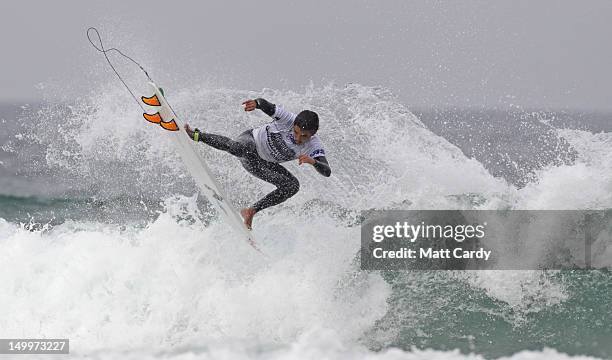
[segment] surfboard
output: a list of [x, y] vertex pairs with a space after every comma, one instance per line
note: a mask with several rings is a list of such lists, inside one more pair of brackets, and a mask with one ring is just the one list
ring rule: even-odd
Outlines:
[[196, 148], [197, 143], [192, 140], [185, 134], [182, 123], [165, 98], [163, 90], [154, 83], [148, 82], [154, 95], [150, 97], [141, 96], [142, 102], [152, 108], [155, 113], [151, 114], [145, 112], [143, 116], [147, 121], [160, 125], [171, 138], [184, 164], [202, 193], [212, 204], [222, 217], [238, 236], [242, 238], [257, 251], [261, 252], [256, 245], [255, 240], [251, 232], [245, 225], [241, 216], [233, 207], [210, 171], [205, 159]]

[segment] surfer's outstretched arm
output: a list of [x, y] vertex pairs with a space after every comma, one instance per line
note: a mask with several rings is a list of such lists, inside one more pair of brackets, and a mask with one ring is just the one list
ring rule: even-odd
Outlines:
[[245, 111], [252, 111], [256, 109], [260, 109], [269, 116], [273, 117], [276, 111], [276, 105], [262, 98], [258, 98], [254, 100], [248, 100], [243, 103]]
[[319, 156], [321, 157], [316, 157], [314, 158], [315, 162], [313, 165], [316, 170], [322, 175], [328, 178], [331, 174], [331, 169], [327, 160], [325, 156]]
[[261, 110], [269, 116], [273, 117], [276, 111], [276, 105], [262, 98], [258, 98], [254, 100], [247, 100], [241, 104], [245, 105], [244, 106], [244, 110], [248, 112], [257, 109]]
[[322, 176], [329, 177], [331, 174], [331, 169], [327, 160], [324, 156], [319, 156], [312, 158], [306, 155], [300, 155], [298, 159], [298, 165], [305, 163], [311, 164]]
[[269, 116], [273, 117], [276, 111], [276, 105], [271, 103], [266, 100], [262, 98], [258, 98], [254, 100], [257, 104], [257, 108], [261, 110]]
[[266, 114], [271, 117], [275, 120], [285, 123], [292, 123], [295, 118], [296, 118], [296, 114], [286, 110], [281, 106], [277, 106], [273, 104], [262, 98], [258, 98], [254, 100], [248, 100], [243, 103], [245, 111], [252, 111], [255, 109], [260, 109]]

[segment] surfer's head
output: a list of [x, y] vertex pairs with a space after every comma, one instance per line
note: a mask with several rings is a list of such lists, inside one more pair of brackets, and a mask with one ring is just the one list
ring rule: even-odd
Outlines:
[[315, 112], [308, 110], [304, 110], [297, 115], [294, 122], [294, 136], [298, 144], [308, 141], [317, 131], [319, 126], [319, 120], [318, 116]]

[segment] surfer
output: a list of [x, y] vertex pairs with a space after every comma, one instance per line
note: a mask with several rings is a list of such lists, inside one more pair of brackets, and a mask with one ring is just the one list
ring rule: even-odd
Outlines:
[[284, 109], [261, 98], [243, 102], [244, 110], [250, 112], [258, 108], [275, 120], [253, 129], [246, 130], [234, 140], [224, 136], [210, 133], [206, 133], [196, 128], [192, 130], [187, 123], [184, 128], [191, 139], [202, 142], [217, 149], [225, 151], [239, 158], [244, 168], [253, 175], [276, 186], [275, 190], [266, 195], [251, 206], [241, 210], [241, 214], [247, 227], [252, 229], [252, 219], [256, 213], [266, 208], [280, 204], [297, 193], [299, 189], [299, 180], [279, 163], [297, 159], [299, 165], [306, 163], [312, 165], [322, 176], [329, 177], [331, 172], [321, 141], [316, 134], [319, 127], [319, 119], [316, 113], [309, 110], [305, 110], [296, 115]]

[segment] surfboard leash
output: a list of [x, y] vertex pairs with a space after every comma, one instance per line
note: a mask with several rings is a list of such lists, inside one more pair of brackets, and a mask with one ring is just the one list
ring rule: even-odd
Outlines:
[[[98, 51], [102, 53], [111, 68], [119, 79], [123, 84], [140, 108], [146, 113], [146, 110], [141, 103], [137, 97], [124, 80], [116, 69], [113, 64], [109, 58], [107, 53], [111, 51], [115, 51], [116, 52], [133, 63], [139, 67], [141, 71], [145, 74], [149, 81], [154, 83], [154, 82], [149, 75], [142, 65], [129, 56], [125, 54], [116, 48], [105, 49], [99, 31], [94, 27], [89, 27], [87, 30], [87, 37], [92, 46]], [[98, 37], [99, 46], [95, 44], [90, 35], [90, 31], [94, 33]]]

